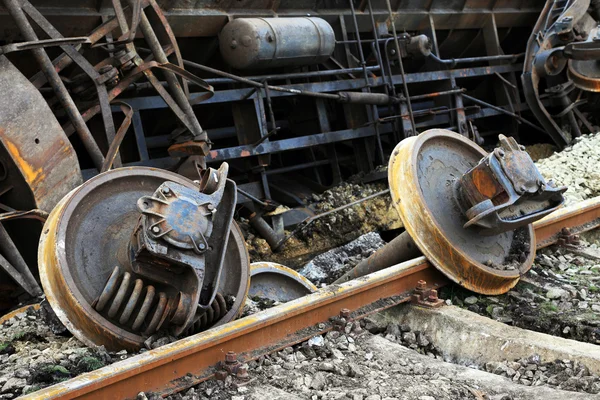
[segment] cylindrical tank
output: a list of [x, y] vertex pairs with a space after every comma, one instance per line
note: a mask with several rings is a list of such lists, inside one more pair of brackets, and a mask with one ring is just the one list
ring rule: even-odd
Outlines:
[[222, 29], [219, 36], [221, 53], [225, 61], [235, 69], [267, 68], [294, 65], [298, 66], [321, 63], [327, 60], [333, 52], [335, 44], [335, 36], [332, 28], [324, 19], [313, 17], [298, 17], [294, 18], [240, 18], [230, 22]]

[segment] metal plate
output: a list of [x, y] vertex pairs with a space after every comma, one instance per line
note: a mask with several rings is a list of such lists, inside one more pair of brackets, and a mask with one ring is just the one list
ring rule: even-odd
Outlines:
[[[476, 164], [487, 153], [465, 137], [447, 130], [433, 129], [418, 136], [405, 139], [395, 149], [390, 160], [388, 172], [392, 199], [408, 232], [424, 255], [449, 278], [470, 290], [484, 294], [498, 294], [506, 292], [516, 284], [522, 274], [530, 269], [535, 255], [535, 242], [532, 225], [522, 228], [516, 236], [513, 231], [491, 236], [482, 236], [478, 227], [463, 228], [466, 219], [454, 199], [455, 181]], [[511, 260], [515, 266], [515, 270], [503, 270], [483, 265], [490, 263], [504, 265]]]
[[[38, 256], [42, 283], [48, 299], [58, 317], [77, 338], [89, 345], [105, 345], [108, 349], [137, 348], [145, 341], [142, 336], [129, 332], [113, 324], [93, 309], [91, 304], [99, 295], [115, 265], [127, 265], [129, 239], [140, 215], [136, 207], [137, 199], [144, 195], [150, 195], [164, 182], [168, 180], [193, 188], [198, 188], [194, 183], [174, 173], [150, 168], [136, 167], [113, 170], [95, 177], [69, 194], [53, 211], [44, 227]], [[230, 310], [217, 325], [230, 321], [238, 315], [245, 300], [249, 285], [249, 259], [242, 234], [234, 223], [231, 232], [225, 259], [224, 270], [219, 289], [221, 293], [234, 296], [236, 300]]]
[[259, 297], [283, 303], [299, 298], [315, 292], [319, 289], [306, 278], [293, 270], [280, 264], [269, 262], [256, 262], [251, 264], [251, 275], [250, 288], [248, 294], [249, 298]]

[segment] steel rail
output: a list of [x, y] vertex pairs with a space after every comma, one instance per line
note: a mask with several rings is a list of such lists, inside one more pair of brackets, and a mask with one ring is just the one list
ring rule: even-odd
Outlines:
[[[333, 328], [332, 320], [339, 315], [343, 308], [351, 310], [350, 320], [358, 319], [409, 300], [413, 289], [419, 280], [425, 280], [430, 288], [440, 287], [449, 281], [423, 257], [420, 257], [339, 285], [332, 285], [315, 293], [296, 300], [178, 341], [44, 389], [24, 397], [30, 399], [55, 399], [134, 398], [139, 391], [153, 392], [164, 395], [181, 391], [213, 376], [219, 363], [223, 360], [227, 351], [237, 352], [243, 362], [300, 342]], [[539, 249], [557, 242], [564, 227], [577, 234], [600, 226], [600, 196], [562, 209], [533, 224]]]
[[133, 398], [141, 391], [151, 392], [165, 395], [182, 390], [211, 377], [215, 371], [215, 365], [224, 359], [228, 351], [235, 351], [244, 362], [302, 341], [333, 328], [330, 318], [338, 316], [343, 308], [351, 310], [350, 320], [367, 315], [409, 300], [413, 290], [419, 280], [426, 280], [431, 287], [438, 287], [448, 282], [445, 278], [422, 257], [415, 259], [340, 285], [332, 285], [313, 294], [301, 298], [161, 347], [33, 393], [25, 397], [31, 399], [60, 399]]
[[555, 243], [565, 235], [563, 229], [568, 228], [570, 234], [577, 235], [590, 230], [600, 227], [600, 196], [598, 196], [558, 210], [533, 224], [536, 237], [537, 250]]

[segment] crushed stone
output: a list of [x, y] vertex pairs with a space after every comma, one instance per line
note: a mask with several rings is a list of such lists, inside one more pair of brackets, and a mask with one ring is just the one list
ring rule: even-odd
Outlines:
[[[383, 327], [366, 317], [361, 321], [348, 322], [342, 331], [332, 331], [295, 346], [287, 348], [247, 363], [250, 380], [245, 382], [229, 375], [224, 381], [212, 380], [204, 382], [182, 393], [169, 396], [170, 400], [188, 400], [223, 399], [250, 400], [267, 398], [284, 400], [303, 399], [346, 399], [379, 400], [405, 399], [409, 400], [492, 399], [516, 400], [532, 398], [529, 393], [517, 394], [518, 390], [508, 388], [510, 382], [524, 387], [529, 386], [552, 388], [567, 391], [594, 394], [600, 392], [600, 377], [589, 373], [583, 366], [568, 360], [543, 361], [536, 355], [522, 360], [468, 366], [468, 368], [502, 376], [506, 383], [489, 388], [482, 380], [457, 378], [466, 375], [453, 370], [465, 371], [465, 367], [444, 362], [443, 357], [425, 333], [412, 331], [409, 326], [393, 324]], [[140, 393], [137, 399], [158, 400], [157, 396], [150, 393]], [[563, 392], [557, 392], [555, 398], [584, 398]], [[538, 388], [540, 392], [539, 398], [545, 398], [542, 389]]]
[[568, 189], [565, 194], [566, 205], [574, 204], [583, 200], [600, 195], [600, 169], [597, 168], [600, 163], [600, 133], [585, 135], [575, 139], [574, 144], [548, 157], [538, 161], [536, 165], [546, 180], [552, 179], [557, 185], [566, 185]]
[[319, 255], [309, 262], [302, 268], [298, 272], [317, 285], [324, 283], [329, 284], [337, 279], [364, 259], [367, 258], [380, 248], [384, 246], [385, 242], [377, 232], [370, 232], [361, 236], [347, 244], [330, 250]]

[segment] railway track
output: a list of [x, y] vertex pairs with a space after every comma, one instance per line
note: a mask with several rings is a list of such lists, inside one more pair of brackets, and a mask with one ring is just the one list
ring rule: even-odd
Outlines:
[[[166, 395], [183, 390], [212, 377], [218, 372], [228, 352], [234, 352], [239, 361], [244, 362], [303, 341], [315, 335], [329, 331], [345, 320], [357, 320], [368, 315], [410, 300], [418, 281], [423, 280], [427, 282], [427, 288], [438, 288], [450, 282], [422, 256], [357, 279], [337, 285], [332, 285], [313, 294], [184, 339], [41, 390], [24, 397], [30, 399], [51, 399], [134, 398], [141, 390]], [[600, 226], [600, 196], [559, 210], [534, 224], [537, 248], [539, 249]]]

